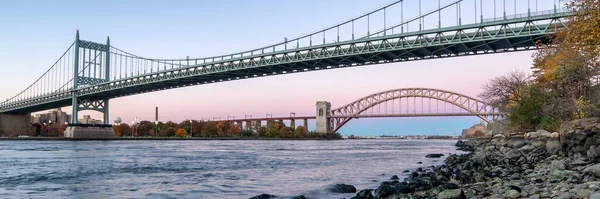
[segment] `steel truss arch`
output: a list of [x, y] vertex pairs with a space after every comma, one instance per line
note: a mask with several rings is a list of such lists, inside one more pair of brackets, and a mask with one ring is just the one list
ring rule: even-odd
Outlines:
[[[490, 105], [478, 99], [462, 94], [446, 90], [427, 88], [401, 88], [397, 89], [389, 90], [369, 95], [338, 108], [331, 110], [331, 121], [332, 132], [335, 132], [352, 119], [361, 117], [361, 113], [377, 105], [385, 103], [391, 100], [416, 97], [417, 98], [425, 98], [432, 99], [453, 105], [462, 109], [468, 112], [467, 114], [457, 114], [460, 115], [469, 115], [476, 116], [489, 123], [489, 117], [491, 116], [493, 120], [504, 115], [498, 108]], [[423, 116], [432, 115], [431, 112], [427, 114], [420, 114]], [[403, 114], [397, 114], [400, 116]]]

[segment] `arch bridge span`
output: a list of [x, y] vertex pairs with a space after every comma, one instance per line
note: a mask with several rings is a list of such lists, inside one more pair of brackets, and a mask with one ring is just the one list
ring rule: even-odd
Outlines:
[[316, 123], [315, 132], [336, 132], [343, 126], [353, 119], [366, 118], [405, 117], [433, 117], [456, 116], [476, 116], [487, 122], [495, 120], [506, 115], [496, 107], [490, 105], [476, 98], [450, 91], [438, 89], [426, 88], [401, 88], [375, 93], [361, 98], [338, 108], [331, 109], [331, 104], [326, 101], [320, 101], [316, 103], [316, 114], [311, 116], [297, 116], [291, 112], [289, 116], [275, 117], [271, 116], [256, 118], [248, 117], [236, 119], [228, 116], [225, 121], [241, 123], [246, 122], [245, 126], [249, 130], [253, 122], [259, 122], [270, 120], [277, 120], [279, 121], [290, 120], [290, 126], [295, 127], [296, 120], [303, 120], [303, 125], [308, 126], [307, 120], [311, 119], [315, 119]]
[[[328, 131], [335, 132], [351, 120], [357, 118], [388, 117], [414, 117], [437, 116], [476, 116], [480, 118], [485, 122], [489, 122], [505, 115], [496, 108], [478, 99], [459, 93], [439, 89], [425, 88], [401, 88], [376, 93], [366, 96], [341, 107], [330, 110], [328, 119]], [[451, 105], [449, 111], [447, 105]]]

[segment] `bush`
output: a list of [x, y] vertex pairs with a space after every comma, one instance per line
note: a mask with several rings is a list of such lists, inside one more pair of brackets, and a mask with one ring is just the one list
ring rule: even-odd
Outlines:
[[543, 129], [549, 131], [557, 131], [560, 126], [560, 122], [554, 118], [550, 116], [545, 116], [543, 117], [542, 117], [538, 126], [538, 128]]
[[187, 131], [185, 129], [181, 128], [177, 129], [177, 130], [175, 134], [176, 137], [187, 137], [188, 135]]

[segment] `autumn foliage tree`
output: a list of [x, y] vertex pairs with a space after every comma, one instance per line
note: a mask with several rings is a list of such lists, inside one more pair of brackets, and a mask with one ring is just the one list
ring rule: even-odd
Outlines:
[[182, 128], [178, 128], [175, 134], [176, 137], [187, 137], [188, 135], [187, 131], [186, 130]]
[[533, 78], [522, 83], [521, 81], [508, 81], [516, 85], [525, 85], [516, 87], [498, 83], [500, 78], [494, 79], [484, 86], [484, 92], [479, 96], [488, 102], [503, 108], [508, 112], [508, 116], [514, 126], [523, 130], [532, 130], [536, 128], [543, 128], [549, 130], [557, 130], [561, 123], [570, 120], [600, 115], [599, 107], [600, 103], [600, 87], [598, 82], [600, 62], [600, 0], [570, 0], [569, 7], [576, 13], [566, 21], [567, 28], [561, 29], [551, 37], [551, 43], [545, 44], [538, 43], [537, 50], [533, 56]]

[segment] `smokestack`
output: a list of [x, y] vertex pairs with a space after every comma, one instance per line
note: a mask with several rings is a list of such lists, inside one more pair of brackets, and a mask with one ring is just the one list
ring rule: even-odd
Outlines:
[[158, 121], [158, 107], [155, 107], [155, 121]]

